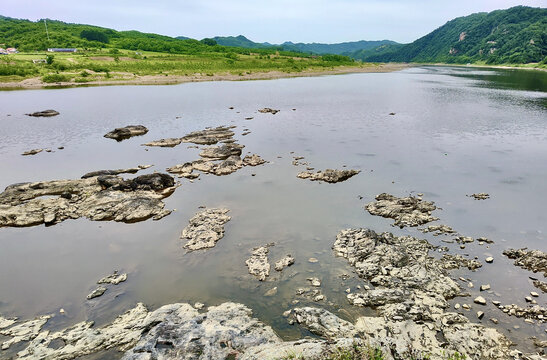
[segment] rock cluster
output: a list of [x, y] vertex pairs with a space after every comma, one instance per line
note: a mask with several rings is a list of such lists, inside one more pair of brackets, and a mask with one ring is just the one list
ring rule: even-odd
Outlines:
[[308, 179], [312, 181], [324, 181], [330, 183], [335, 183], [344, 181], [352, 177], [360, 172], [360, 170], [339, 170], [327, 169], [324, 171], [319, 171], [315, 173], [309, 171], [301, 172], [296, 177], [303, 179]]
[[143, 144], [142, 143], [143, 146], [156, 147], [174, 147], [178, 145], [182, 142], [182, 138], [164, 138], [166, 139], [162, 139], [153, 141]]
[[124, 127], [120, 128], [116, 128], [103, 136], [107, 138], [113, 139], [117, 141], [121, 141], [136, 136], [140, 136], [145, 134], [149, 131], [145, 126], [141, 125], [131, 125]]
[[431, 225], [425, 228], [420, 228], [419, 230], [424, 233], [433, 233], [434, 236], [457, 233], [456, 232], [452, 227], [445, 225], [439, 224], [441, 225]]
[[510, 258], [515, 260], [514, 263], [515, 265], [523, 268], [530, 271], [543, 273], [543, 277], [547, 277], [547, 253], [543, 252], [539, 250], [529, 250], [526, 248], [521, 249], [510, 249], [503, 251], [503, 254]]
[[230, 211], [228, 209], [222, 208], [211, 208], [199, 212], [189, 220], [189, 225], [182, 231], [181, 238], [182, 239], [187, 241], [184, 247], [189, 251], [201, 250], [214, 247], [219, 240], [224, 236], [224, 225], [232, 218], [226, 214]]
[[359, 306], [376, 306], [381, 314], [390, 319], [408, 319], [424, 321], [431, 321], [448, 307], [447, 299], [453, 298], [461, 292], [458, 284], [447, 275], [443, 262], [427, 255], [432, 247], [427, 241], [408, 236], [404, 237], [397, 237], [390, 233], [378, 234], [372, 230], [366, 229], [348, 229], [340, 232], [337, 236], [333, 249], [337, 255], [346, 258], [359, 276], [369, 282], [374, 288], [361, 292], [349, 293], [347, 297], [350, 303]]
[[16, 321], [10, 321], [4, 328], [0, 330], [0, 335], [12, 338], [1, 344], [1, 349], [4, 350], [8, 349], [10, 346], [18, 343], [24, 341], [28, 341], [32, 340], [37, 337], [40, 332], [42, 328], [52, 316], [48, 315], [43, 315], [31, 320], [26, 321], [17, 325], [13, 325]]
[[266, 163], [261, 157], [255, 154], [245, 156], [242, 161], [241, 155], [244, 146], [236, 143], [232, 138], [234, 134], [230, 129], [233, 127], [219, 127], [191, 133], [182, 138], [181, 141], [201, 144], [212, 145], [222, 141], [223, 145], [211, 146], [205, 147], [200, 154], [200, 159], [182, 164], [176, 165], [167, 169], [167, 172], [189, 179], [194, 179], [200, 176], [194, 170], [219, 176], [230, 174], [240, 169], [245, 166], [256, 166]]
[[385, 193], [383, 193], [376, 196], [376, 201], [367, 204], [365, 208], [370, 214], [384, 217], [394, 219], [395, 221], [394, 225], [401, 227], [409, 226], [414, 227], [438, 220], [438, 218], [432, 216], [431, 212], [437, 208], [433, 202], [429, 202], [413, 196], [401, 198]]
[[27, 116], [36, 117], [51, 117], [59, 115], [59, 112], [50, 109], [48, 110], [40, 111], [32, 113], [26, 114]]
[[75, 180], [59, 180], [40, 182], [16, 184], [8, 186], [0, 196], [0, 227], [15, 227], [30, 226], [42, 224], [50, 225], [58, 223], [68, 219], [75, 219], [83, 217], [96, 221], [112, 220], [122, 222], [133, 222], [142, 221], [152, 217], [155, 221], [167, 215], [172, 211], [165, 210], [162, 199], [172, 194], [176, 187], [173, 178], [166, 174], [147, 174], [128, 180], [116, 176], [108, 175]]
[[507, 315], [523, 318], [529, 321], [537, 321], [539, 324], [547, 322], [547, 308], [543, 307], [539, 305], [533, 305], [529, 307], [522, 307], [516, 304], [504, 305], [496, 302], [494, 305], [496, 306]]
[[271, 267], [268, 261], [268, 257], [267, 257], [269, 250], [268, 248], [274, 244], [268, 244], [266, 245], [254, 248], [249, 259], [245, 262], [248, 268], [249, 273], [257, 277], [261, 281], [265, 281], [267, 276], [269, 276], [270, 268]]

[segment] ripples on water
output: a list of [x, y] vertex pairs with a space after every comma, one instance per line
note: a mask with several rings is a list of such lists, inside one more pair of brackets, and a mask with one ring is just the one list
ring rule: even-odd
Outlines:
[[[330, 248], [338, 231], [348, 227], [363, 227], [428, 238], [432, 243], [446, 245], [441, 240], [410, 229], [393, 228], [390, 221], [368, 215], [362, 207], [381, 191], [401, 195], [424, 193], [424, 199], [434, 200], [442, 209], [435, 214], [463, 234], [474, 237], [486, 236], [496, 242], [488, 248], [471, 243], [464, 251], [450, 244], [452, 251], [480, 257], [495, 256], [495, 263], [469, 275], [475, 284], [489, 283], [504, 303], [524, 304], [523, 296], [533, 289], [526, 273], [500, 254], [505, 248], [526, 246], [546, 251], [547, 137], [546, 74], [530, 71], [479, 70], [466, 68], [426, 67], [385, 74], [360, 74], [264, 81], [193, 83], [170, 86], [122, 86], [7, 92], [0, 93], [0, 157], [2, 161], [0, 188], [16, 182], [76, 178], [89, 171], [152, 164], [154, 171], [197, 158], [198, 151], [183, 144], [174, 148], [144, 148], [139, 144], [165, 137], [177, 137], [208, 126], [237, 125], [236, 136], [247, 150], [271, 161], [266, 166], [244, 169], [225, 177], [204, 176], [193, 184], [186, 182], [166, 201], [167, 207], [178, 210], [160, 221], [129, 224], [92, 222], [82, 219], [47, 227], [0, 230], [0, 314], [24, 318], [65, 309], [68, 316], [55, 318], [50, 325], [59, 328], [90, 317], [100, 325], [141, 300], [152, 308], [179, 301], [200, 301], [210, 305], [230, 300], [248, 304], [257, 315], [287, 339], [301, 335], [296, 327], [288, 327], [280, 314], [289, 307], [297, 287], [307, 287], [306, 276], [320, 276], [326, 298], [346, 311], [339, 314], [350, 319], [372, 311], [347, 306], [344, 289], [359, 282], [354, 277], [342, 283], [338, 275], [353, 273], [344, 260], [335, 258]], [[184, 254], [178, 235], [200, 205], [229, 207], [232, 220], [226, 225], [226, 235], [215, 248], [205, 253]], [[291, 252], [297, 263], [279, 275], [274, 270], [269, 282], [260, 283], [248, 274], [244, 263], [252, 247], [275, 241], [276, 246], [270, 249], [270, 263]], [[314, 183], [295, 178], [300, 169], [291, 165], [292, 156], [302, 156], [316, 169], [341, 168], [343, 164], [363, 171], [348, 181], [333, 185]], [[512, 337], [543, 334], [543, 330], [488, 307], [485, 318], [497, 317], [504, 332]], [[96, 302], [84, 301], [97, 280], [115, 269], [129, 272], [129, 280], [108, 292]], [[148, 134], [118, 143], [102, 136], [112, 128], [139, 123], [151, 129]], [[22, 114], [52, 108], [62, 114], [52, 118], [30, 118]], [[50, 148], [55, 151], [22, 158], [21, 152], [35, 148]], [[490, 192], [490, 200], [474, 201], [465, 195], [477, 192]], [[276, 115], [256, 113], [263, 106], [282, 110]], [[265, 299], [262, 294], [278, 285], [278, 296]], [[240, 136], [243, 127], [252, 130], [248, 136]], [[320, 260], [315, 265], [306, 261], [311, 256]]]

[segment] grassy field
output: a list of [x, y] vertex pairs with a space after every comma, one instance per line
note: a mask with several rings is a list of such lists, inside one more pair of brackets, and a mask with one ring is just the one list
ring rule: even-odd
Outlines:
[[[101, 49], [90, 52], [64, 53], [50, 53], [44, 52], [22, 53], [0, 56], [0, 83], [19, 82], [26, 79], [39, 79], [45, 83], [73, 82], [78, 83], [87, 83], [101, 81], [129, 80], [145, 76], [213, 76], [221, 74], [227, 74], [237, 76], [243, 76], [254, 73], [276, 72], [295, 73], [306, 71], [317, 71], [330, 70], [343, 66], [367, 67], [372, 65], [357, 63], [345, 57], [333, 56], [314, 57], [308, 56], [293, 56], [276, 54], [264, 55], [251, 53], [248, 55], [232, 53], [219, 53], [215, 52], [192, 55], [173, 54], [111, 49]], [[50, 57], [48, 63], [33, 63], [33, 60], [44, 60]]]

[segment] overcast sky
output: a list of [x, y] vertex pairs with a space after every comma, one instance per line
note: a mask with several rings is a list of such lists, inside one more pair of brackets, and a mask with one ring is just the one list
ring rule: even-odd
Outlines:
[[285, 41], [302, 42], [323, 42], [330, 43], [360, 40], [377, 40], [388, 39], [400, 42], [410, 42], [426, 34], [454, 18], [477, 12], [489, 11], [520, 5], [543, 7], [547, 5], [547, 0], [459, 0], [455, 1], [437, 0], [217, 0], [60, 0], [0, 0], [0, 15], [33, 20], [48, 18], [67, 22], [91, 24], [121, 30], [136, 30], [172, 36], [182, 35], [198, 39], [206, 37], [236, 35], [242, 34], [257, 42], [281, 43]]

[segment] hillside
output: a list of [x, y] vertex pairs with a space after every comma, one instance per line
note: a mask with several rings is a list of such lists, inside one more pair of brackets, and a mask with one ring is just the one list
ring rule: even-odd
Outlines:
[[352, 57], [367, 61], [389, 62], [432, 62], [455, 63], [485, 62], [489, 64], [512, 63], [528, 63], [545, 61], [547, 54], [547, 9], [518, 6], [505, 10], [498, 10], [488, 13], [478, 13], [452, 20], [425, 36], [409, 44], [384, 51], [351, 54]]

